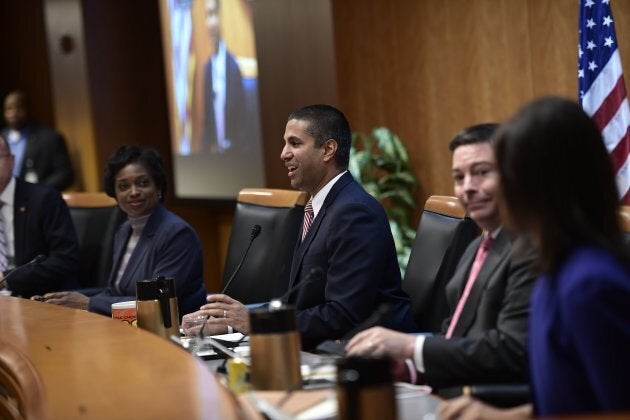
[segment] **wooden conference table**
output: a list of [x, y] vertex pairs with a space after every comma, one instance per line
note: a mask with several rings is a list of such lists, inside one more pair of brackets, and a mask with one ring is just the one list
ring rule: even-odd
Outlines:
[[19, 351], [30, 361], [41, 381], [43, 392], [43, 417], [53, 419], [91, 418], [132, 419], [166, 419], [239, 418], [238, 407], [234, 398], [217, 380], [213, 373], [198, 359], [189, 354], [177, 345], [151, 333], [93, 313], [14, 297], [0, 296], [0, 347], [0, 355], [10, 346]]

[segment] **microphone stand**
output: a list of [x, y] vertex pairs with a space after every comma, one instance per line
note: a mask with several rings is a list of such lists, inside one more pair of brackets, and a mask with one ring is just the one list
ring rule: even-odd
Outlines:
[[250, 239], [246, 249], [234, 272], [232, 274], [220, 294], [225, 294], [225, 293], [236, 276], [236, 275], [240, 270], [245, 260], [249, 250], [253, 242], [258, 236], [262, 230], [260, 225], [254, 225], [252, 229]]
[[325, 340], [316, 347], [316, 350], [323, 353], [340, 356], [345, 356], [345, 344], [355, 335], [361, 331], [374, 326], [390, 317], [395, 307], [390, 303], [382, 303], [375, 312], [347, 333], [339, 340]]
[[32, 265], [37, 264], [44, 260], [47, 257], [43, 254], [39, 254], [34, 258], [26, 263], [22, 265], [15, 267], [7, 272], [7, 274], [3, 276], [2, 280], [0, 280], [0, 288], [5, 287], [7, 279], [13, 275], [15, 273], [28, 266]]
[[270, 301], [269, 305], [269, 309], [277, 309], [281, 307], [283, 302], [288, 299], [293, 293], [305, 285], [321, 278], [323, 274], [323, 270], [319, 267], [312, 268], [304, 279], [295, 285], [279, 298], [275, 298]]
[[[319, 267], [312, 268], [304, 279], [295, 285], [279, 298], [275, 298], [271, 300], [268, 307], [270, 311], [278, 309], [282, 307], [282, 302], [286, 300], [293, 293], [305, 285], [321, 278], [323, 274], [323, 270]], [[227, 358], [221, 365], [217, 367], [217, 372], [222, 373], [226, 373], [226, 368]], [[243, 336], [236, 342], [234, 347], [238, 347], [248, 336], [248, 334], [243, 334]]]
[[[245, 260], [249, 250], [253, 242], [260, 234], [262, 229], [260, 225], [256, 224], [252, 228], [249, 242], [243, 255], [236, 268], [228, 280], [221, 292], [221, 294], [225, 294], [225, 293], [238, 272], [239, 272]], [[210, 319], [211, 315], [208, 315], [199, 332], [198, 336], [200, 339], [204, 337], [203, 333], [207, 322]]]

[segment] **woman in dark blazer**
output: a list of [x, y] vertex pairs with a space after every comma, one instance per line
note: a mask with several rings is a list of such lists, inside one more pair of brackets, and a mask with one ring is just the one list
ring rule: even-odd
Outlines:
[[121, 209], [129, 219], [121, 225], [115, 237], [113, 258], [114, 262], [109, 278], [109, 287], [102, 292], [91, 297], [75, 292], [63, 292], [51, 293], [44, 296], [48, 302], [87, 310], [111, 316], [111, 303], [136, 299], [135, 281], [162, 276], [174, 278], [180, 314], [191, 312], [204, 304], [206, 293], [203, 280], [203, 260], [200, 242], [196, 233], [188, 223], [164, 207], [162, 203], [166, 189], [166, 175], [161, 158], [154, 149], [130, 145], [118, 148], [107, 162], [103, 179], [106, 193], [116, 199]]

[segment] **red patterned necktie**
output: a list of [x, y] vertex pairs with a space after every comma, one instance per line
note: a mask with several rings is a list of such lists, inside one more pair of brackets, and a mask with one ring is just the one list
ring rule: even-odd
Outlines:
[[309, 200], [304, 209], [304, 214], [303, 227], [302, 236], [301, 240], [303, 241], [307, 234], [312, 224], [314, 218], [314, 214], [312, 204], [312, 200]]
[[490, 247], [493, 241], [492, 236], [488, 234], [483, 239], [478, 249], [466, 284], [451, 320], [447, 332], [445, 336], [447, 339], [451, 338], [454, 330], [470, 292], [487, 256], [489, 247]]
[[[7, 268], [7, 253], [6, 242], [5, 229], [4, 218], [0, 212], [0, 272], [4, 272]], [[0, 202], [0, 211], [5, 203]]]

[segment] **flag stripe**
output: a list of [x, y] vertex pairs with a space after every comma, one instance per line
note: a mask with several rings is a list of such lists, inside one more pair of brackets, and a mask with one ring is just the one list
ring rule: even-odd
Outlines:
[[610, 156], [615, 172], [618, 172], [624, 164], [628, 158], [630, 154], [630, 126], [621, 140], [617, 144], [610, 153]]
[[614, 170], [621, 203], [630, 205], [630, 107], [627, 97], [620, 55], [609, 0], [580, 0], [578, 67], [578, 80], [580, 100], [585, 112], [590, 115], [601, 132], [606, 147], [609, 153]]
[[605, 143], [608, 151], [610, 152], [616, 148], [618, 144], [624, 137], [628, 128], [628, 121], [630, 121], [630, 108], [628, 105], [628, 100], [624, 99], [619, 107], [606, 126], [601, 131]]
[[616, 182], [619, 191], [625, 191], [620, 195], [622, 204], [626, 205], [630, 205], [630, 195], [627, 193], [630, 189], [630, 177], [628, 176], [630, 167], [630, 163], [627, 158], [626, 160], [620, 169], [617, 173], [616, 178]]
[[583, 108], [587, 114], [591, 115], [595, 113], [599, 106], [605, 99], [611, 91], [610, 80], [614, 80], [616, 81], [623, 75], [620, 58], [618, 51], [615, 51], [603, 69], [588, 90], [585, 90], [585, 94], [582, 100]]
[[600, 130], [602, 130], [608, 124], [610, 119], [617, 111], [621, 103], [626, 97], [625, 85], [623, 76], [620, 76], [610, 94], [606, 97], [601, 105], [592, 116], [593, 119]]

